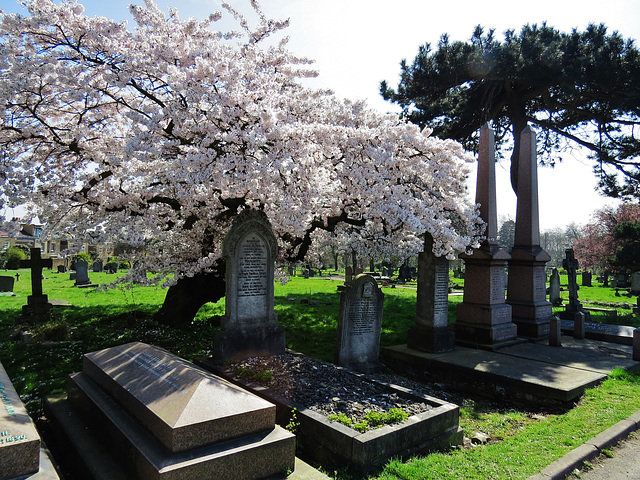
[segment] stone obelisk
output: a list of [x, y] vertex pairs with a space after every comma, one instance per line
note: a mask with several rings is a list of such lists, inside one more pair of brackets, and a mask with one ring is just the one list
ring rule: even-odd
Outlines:
[[517, 339], [517, 327], [512, 321], [512, 307], [505, 302], [505, 287], [506, 283], [505, 268], [510, 255], [501, 248], [497, 241], [497, 221], [494, 131], [486, 124], [480, 131], [480, 137], [476, 194], [476, 202], [479, 206], [481, 219], [487, 224], [486, 238], [479, 248], [473, 250], [472, 255], [459, 255], [465, 262], [464, 300], [457, 308], [456, 321], [453, 325], [456, 333], [456, 343], [465, 346], [485, 348], [491, 349], [498, 345]]
[[508, 262], [508, 280], [507, 303], [512, 306], [513, 321], [518, 327], [518, 335], [531, 338], [540, 338], [548, 335], [553, 306], [546, 300], [546, 282], [545, 265], [551, 258], [540, 246], [536, 145], [536, 133], [528, 126], [521, 133], [520, 142], [519, 163], [517, 171], [517, 203], [514, 246], [511, 252], [511, 258]]

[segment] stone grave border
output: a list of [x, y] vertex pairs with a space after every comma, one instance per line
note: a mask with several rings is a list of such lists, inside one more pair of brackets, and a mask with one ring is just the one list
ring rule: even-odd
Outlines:
[[[346, 465], [364, 473], [372, 470], [394, 457], [406, 457], [411, 455], [445, 448], [462, 443], [462, 432], [459, 426], [459, 407], [449, 402], [425, 395], [419, 395], [401, 386], [379, 382], [364, 375], [336, 365], [335, 368], [344, 370], [364, 380], [375, 384], [400, 397], [427, 404], [433, 407], [431, 410], [412, 416], [400, 423], [388, 425], [361, 433], [339, 423], [329, 420], [323, 415], [272, 392], [266, 387], [234, 376], [231, 369], [216, 364], [209, 359], [197, 359], [196, 364], [276, 405], [276, 422], [282, 426], [286, 426], [290, 422], [294, 408], [298, 425], [295, 435], [303, 447], [303, 455], [326, 466]], [[302, 355], [294, 352], [287, 352]]]

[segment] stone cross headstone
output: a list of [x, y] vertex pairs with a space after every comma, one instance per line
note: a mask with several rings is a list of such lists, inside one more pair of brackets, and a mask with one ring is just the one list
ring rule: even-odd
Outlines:
[[214, 359], [224, 361], [262, 355], [275, 355], [284, 353], [285, 345], [285, 333], [278, 325], [277, 319], [274, 309], [274, 264], [277, 254], [277, 242], [267, 218], [263, 212], [245, 209], [235, 220], [223, 243], [223, 253], [226, 263], [226, 282], [225, 314], [221, 332], [216, 336], [214, 346]]
[[50, 313], [52, 306], [48, 301], [47, 295], [43, 294], [42, 279], [42, 275], [43, 268], [52, 268], [52, 259], [42, 259], [39, 248], [30, 248], [31, 258], [28, 260], [21, 260], [21, 268], [27, 267], [31, 269], [31, 277], [32, 295], [28, 296], [28, 303], [22, 307], [22, 316], [24, 320], [41, 321], [45, 321], [50, 319]]
[[533, 338], [540, 338], [548, 335], [552, 308], [546, 297], [546, 282], [545, 265], [551, 258], [540, 246], [537, 166], [536, 151], [536, 135], [528, 125], [520, 134], [520, 146], [518, 163], [512, 166], [513, 185], [517, 196], [517, 205], [514, 238], [514, 245], [510, 253], [507, 294], [507, 303], [512, 306], [513, 322], [518, 326], [518, 336]]
[[0, 292], [13, 292], [13, 291], [15, 280], [13, 276], [0, 276]]
[[632, 295], [636, 295], [640, 294], [640, 272], [634, 272], [631, 277], [631, 285], [630, 289]]
[[559, 272], [557, 268], [553, 268], [552, 273], [550, 277], [549, 284], [549, 301], [553, 306], [557, 306], [561, 305], [562, 301], [560, 294], [560, 279]]
[[353, 278], [353, 269], [351, 266], [347, 266], [345, 269], [345, 284], [352, 282]]
[[437, 257], [433, 252], [433, 238], [430, 233], [426, 233], [424, 251], [418, 257], [416, 319], [415, 325], [409, 330], [407, 344], [408, 348], [429, 352], [443, 352], [452, 350], [455, 346], [455, 334], [448, 326], [448, 296], [449, 274], [449, 261], [444, 257]]
[[470, 346], [492, 345], [513, 340], [517, 335], [517, 327], [512, 321], [512, 307], [505, 302], [504, 286], [505, 282], [505, 267], [510, 255], [501, 248], [497, 241], [497, 211], [496, 196], [494, 134], [487, 124], [480, 131], [480, 141], [476, 195], [476, 204], [480, 204], [480, 216], [487, 225], [486, 240], [470, 255], [460, 255], [465, 263], [464, 301], [458, 305], [454, 325], [457, 344]]
[[338, 333], [335, 360], [337, 364], [363, 372], [368, 373], [382, 370], [384, 366], [378, 360], [383, 310], [384, 295], [378, 286], [376, 281], [371, 275], [359, 275], [354, 281], [343, 289], [341, 293], [340, 308], [338, 322]]
[[593, 276], [590, 272], [586, 271], [585, 271], [583, 272], [582, 273], [582, 286], [590, 287], [592, 286], [592, 282]]
[[563, 261], [563, 268], [567, 270], [569, 298], [569, 302], [565, 307], [565, 311], [560, 313], [560, 318], [572, 320], [577, 312], [583, 312], [588, 322], [590, 317], [589, 313], [584, 311], [583, 307], [578, 298], [578, 292], [579, 288], [577, 280], [577, 271], [579, 267], [579, 262], [575, 257], [573, 249], [566, 249], [565, 252], [566, 257]]
[[14, 479], [33, 474], [39, 471], [40, 461], [40, 437], [33, 423], [2, 365], [0, 363], [0, 479]]
[[95, 286], [89, 278], [88, 273], [88, 261], [81, 259], [76, 259], [76, 273], [75, 286], [82, 287]]

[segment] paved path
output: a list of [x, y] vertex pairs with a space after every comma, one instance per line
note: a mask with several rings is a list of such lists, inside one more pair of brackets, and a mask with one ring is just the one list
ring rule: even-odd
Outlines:
[[[609, 458], [604, 456], [600, 457], [592, 462], [593, 469], [580, 472], [580, 480], [611, 480], [640, 479], [640, 435], [634, 437], [630, 437], [612, 449], [613, 457]], [[574, 476], [570, 478], [578, 478]]]

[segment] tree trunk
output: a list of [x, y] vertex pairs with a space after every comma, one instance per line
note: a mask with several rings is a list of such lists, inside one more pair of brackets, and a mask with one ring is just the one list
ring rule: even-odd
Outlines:
[[[215, 273], [202, 273], [190, 278], [182, 278], [173, 286], [169, 288], [163, 304], [154, 317], [159, 323], [175, 327], [189, 327], [201, 306], [208, 302], [216, 302], [225, 296], [225, 280], [223, 275]], [[221, 269], [224, 273], [224, 265]]]

